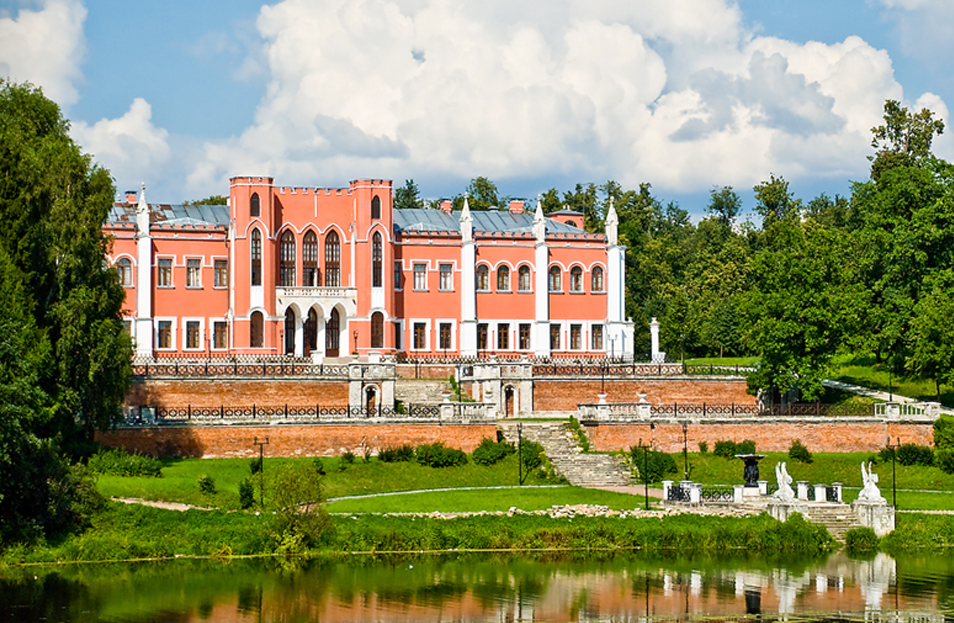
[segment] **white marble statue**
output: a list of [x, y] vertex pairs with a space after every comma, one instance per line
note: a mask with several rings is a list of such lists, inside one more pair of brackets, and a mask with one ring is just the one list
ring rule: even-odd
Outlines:
[[877, 474], [872, 471], [870, 461], [867, 465], [863, 461], [861, 467], [863, 483], [863, 487], [857, 499], [858, 501], [862, 501], [882, 503], [887, 503], [882, 495], [877, 485], [879, 478]]
[[776, 499], [787, 501], [791, 501], [795, 499], [795, 493], [791, 486], [793, 479], [787, 472], [787, 467], [785, 462], [780, 462], [775, 467], [778, 490], [775, 494]]

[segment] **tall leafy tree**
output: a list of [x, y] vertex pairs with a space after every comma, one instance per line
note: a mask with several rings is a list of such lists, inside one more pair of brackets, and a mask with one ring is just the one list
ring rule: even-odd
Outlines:
[[417, 185], [413, 179], [408, 179], [403, 187], [400, 187], [395, 190], [394, 205], [395, 209], [411, 209], [424, 207], [424, 203], [420, 196], [419, 190]]
[[[55, 456], [60, 449], [75, 450], [96, 431], [116, 424], [130, 377], [131, 342], [121, 322], [124, 293], [113, 270], [103, 264], [109, 243], [101, 231], [115, 193], [109, 173], [93, 164], [69, 137], [68, 126], [57, 106], [33, 87], [0, 80], [0, 216], [6, 225], [0, 231], [0, 293], [5, 303], [0, 360], [0, 393], [5, 457], [0, 456], [0, 521], [5, 529], [31, 521], [38, 526], [51, 519], [57, 500], [48, 498], [12, 511], [9, 502], [19, 486], [35, 487], [32, 491], [43, 498], [45, 487], [30, 478], [67, 473]], [[35, 458], [35, 470], [14, 470], [13, 453]]]
[[755, 210], [763, 218], [763, 228], [767, 228], [775, 222], [799, 216], [801, 207], [801, 200], [796, 198], [789, 190], [789, 183], [781, 176], [777, 177], [771, 172], [769, 181], [764, 181], [753, 187], [757, 203]]
[[872, 148], [876, 150], [875, 155], [868, 157], [871, 162], [871, 178], [877, 181], [885, 170], [897, 167], [919, 166], [932, 158], [931, 147], [934, 137], [943, 133], [945, 127], [942, 120], [934, 118], [934, 113], [925, 107], [914, 113], [895, 100], [887, 100], [884, 105], [883, 124], [872, 128]]
[[710, 192], [710, 201], [706, 208], [708, 213], [717, 217], [720, 222], [726, 226], [732, 226], [741, 209], [741, 197], [733, 190], [732, 186], [724, 186], [720, 188], [714, 187]]
[[[486, 210], [493, 207], [499, 207], [501, 203], [508, 203], [510, 198], [504, 197], [500, 197], [498, 189], [495, 183], [486, 177], [480, 176], [471, 180], [467, 187], [468, 203], [471, 210]], [[456, 195], [453, 200], [453, 209], [458, 210], [462, 209], [463, 205], [463, 195]]]

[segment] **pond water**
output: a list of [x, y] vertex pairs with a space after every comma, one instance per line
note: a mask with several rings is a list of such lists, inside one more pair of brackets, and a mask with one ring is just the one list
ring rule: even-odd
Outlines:
[[0, 579], [0, 622], [69, 621], [175, 622], [222, 621], [252, 622], [357, 621], [510, 621], [783, 620], [941, 621], [954, 615], [954, 567], [950, 556], [893, 559], [883, 553], [863, 560], [837, 554], [822, 559], [744, 559], [615, 557], [605, 560], [559, 560], [469, 556], [402, 559], [352, 559], [346, 562], [280, 563], [276, 561], [182, 561], [165, 563], [30, 568], [19, 575]]

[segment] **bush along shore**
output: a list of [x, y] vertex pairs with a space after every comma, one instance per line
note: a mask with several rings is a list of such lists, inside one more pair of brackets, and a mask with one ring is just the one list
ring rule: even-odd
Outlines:
[[446, 551], [494, 551], [509, 552], [559, 550], [580, 552], [621, 551], [712, 553], [729, 551], [771, 553], [775, 552], [824, 553], [839, 547], [823, 527], [806, 522], [798, 515], [783, 523], [764, 515], [744, 518], [705, 516], [687, 514], [657, 517], [555, 517], [533, 514], [484, 515], [450, 518], [367, 515], [329, 515], [318, 508], [306, 513], [261, 513], [191, 510], [183, 512], [137, 505], [111, 502], [95, 517], [89, 529], [56, 542], [15, 546], [6, 550], [3, 557], [4, 564], [137, 560], [200, 556], [217, 557], [266, 555], [303, 556], [433, 552]]

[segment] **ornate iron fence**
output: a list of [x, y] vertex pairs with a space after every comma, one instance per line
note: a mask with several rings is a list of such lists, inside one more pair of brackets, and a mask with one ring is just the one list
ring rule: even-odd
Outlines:
[[[435, 419], [441, 416], [441, 407], [437, 405], [406, 403], [399, 409], [387, 406], [378, 406], [373, 408], [349, 406], [324, 406], [320, 405], [298, 406], [289, 405], [273, 406], [239, 406], [195, 407], [190, 405], [175, 408], [165, 407], [156, 407], [154, 413], [156, 424], [170, 423], [211, 422], [218, 420], [270, 420], [274, 419], [295, 420], [332, 420], [382, 419]], [[137, 415], [129, 415], [126, 419], [127, 425], [145, 425], [145, 421]]]
[[671, 486], [668, 491], [668, 495], [667, 502], [688, 503], [691, 501], [689, 489], [685, 489], [680, 486]]
[[837, 489], [833, 486], [827, 486], [825, 495], [827, 502], [839, 502], [837, 493]]
[[700, 495], [701, 502], [718, 503], [734, 502], [734, 491], [732, 488], [722, 487], [702, 487]]
[[163, 361], [157, 362], [134, 362], [132, 369], [133, 375], [146, 376], [166, 376], [189, 377], [228, 376], [307, 376], [345, 378], [349, 377], [349, 366], [339, 364], [314, 364], [307, 360], [288, 360], [252, 362], [217, 360], [209, 360], [204, 362], [188, 361]]

